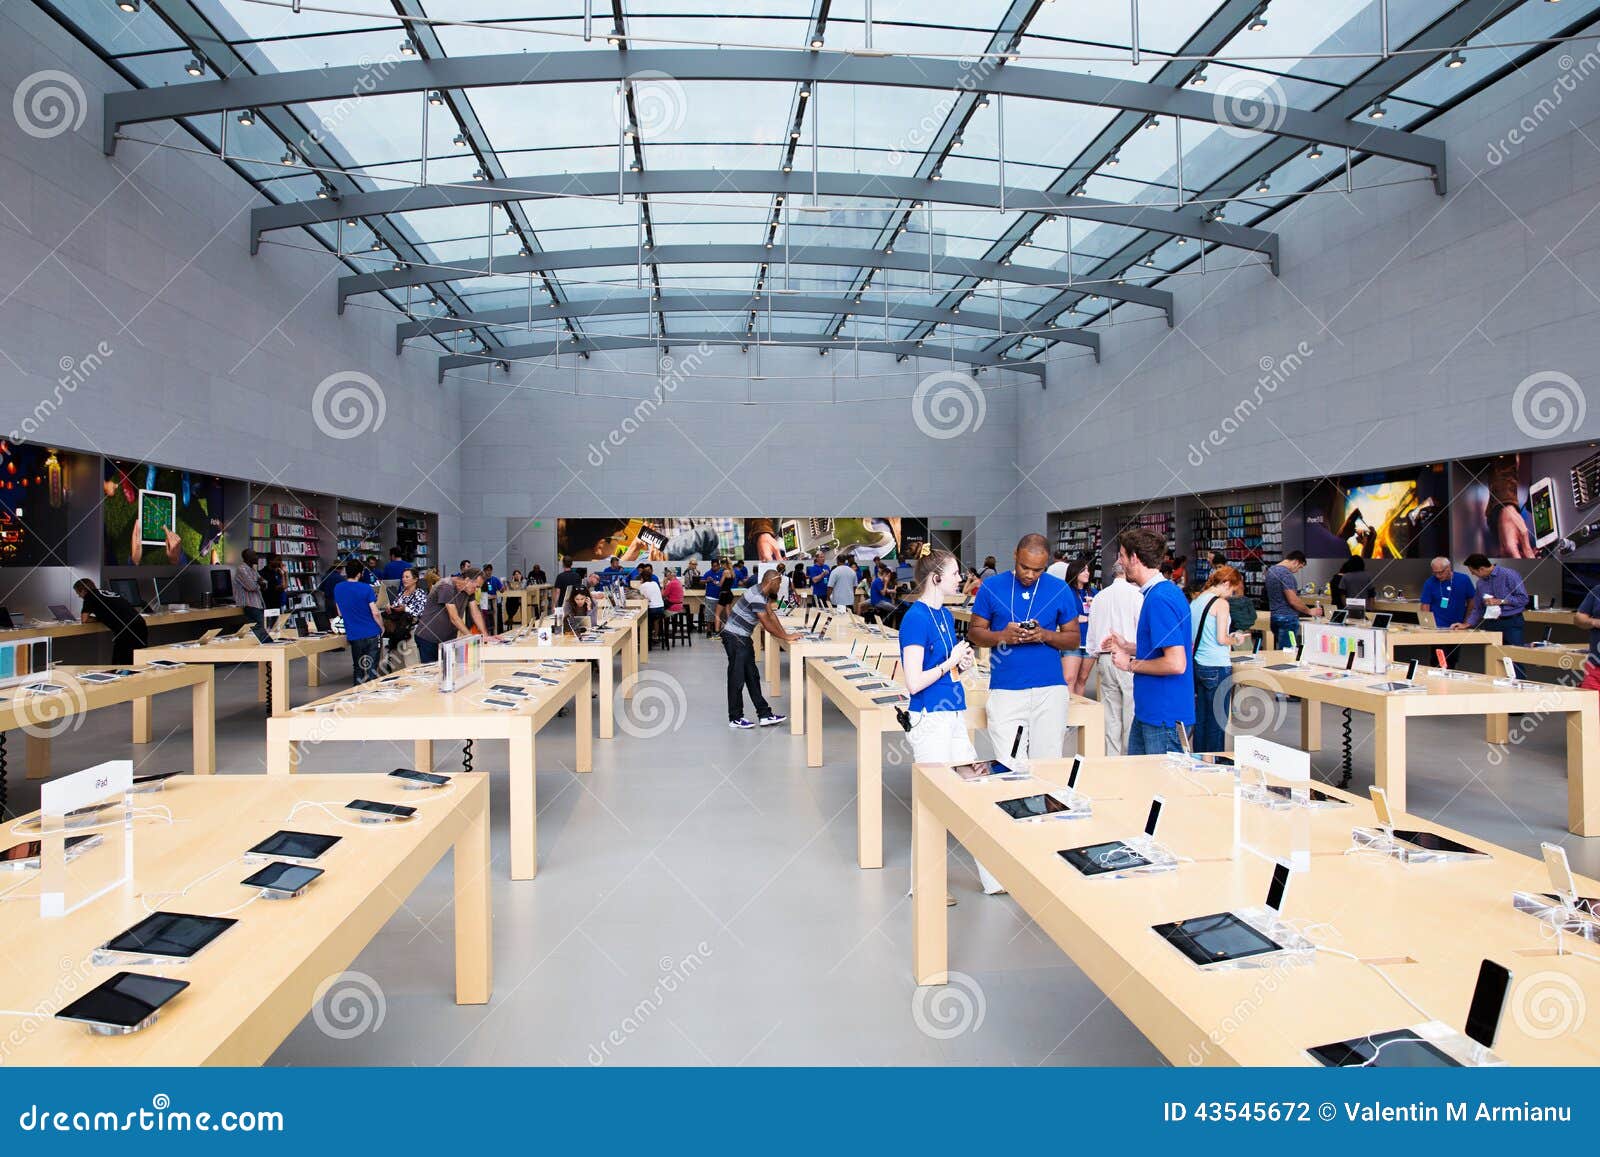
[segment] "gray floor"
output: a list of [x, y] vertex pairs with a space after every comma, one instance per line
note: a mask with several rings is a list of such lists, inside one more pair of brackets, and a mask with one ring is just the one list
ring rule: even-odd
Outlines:
[[[648, 740], [625, 734], [596, 744], [594, 773], [574, 775], [571, 724], [563, 718], [544, 731], [539, 746], [540, 876], [522, 884], [507, 879], [504, 744], [477, 744], [475, 766], [494, 777], [495, 992], [487, 1007], [454, 1006], [449, 869], [436, 870], [352, 966], [351, 976], [283, 1044], [272, 1059], [282, 1065], [475, 1064], [907, 1064], [1160, 1064], [1158, 1053], [1008, 899], [981, 896], [966, 855], [952, 857], [951, 967], [964, 975], [950, 989], [917, 990], [910, 978], [908, 769], [892, 748], [886, 760], [885, 869], [861, 872], [854, 865], [854, 779], [849, 728], [828, 711], [824, 768], [805, 768], [804, 740], [779, 727], [741, 734], [725, 727], [722, 651], [714, 642], [656, 655], [648, 669], [676, 727]], [[1541, 839], [1564, 842], [1580, 872], [1600, 875], [1600, 843], [1568, 836], [1562, 718], [1527, 716], [1524, 737], [1496, 761], [1477, 721], [1414, 723], [1409, 748], [1411, 811], [1536, 856]], [[252, 669], [238, 669], [219, 682], [218, 758], [224, 773], [260, 773], [265, 726]], [[80, 767], [127, 752], [128, 709], [110, 709], [55, 742], [57, 767]], [[188, 760], [187, 695], [157, 705], [157, 742], [136, 752], [142, 770], [183, 770]], [[410, 744], [323, 745], [306, 754], [306, 771], [384, 770], [411, 762]], [[1371, 780], [1370, 727], [1355, 717], [1354, 787]], [[1336, 778], [1338, 714], [1328, 711], [1317, 768]], [[12, 807], [34, 808], [38, 787], [17, 775], [21, 743], [12, 769]], [[1297, 740], [1297, 707], [1282, 704], [1280, 740]], [[348, 660], [330, 655], [331, 688], [348, 681]], [[459, 748], [439, 747], [441, 770], [458, 758]], [[662, 726], [640, 708], [639, 727]], [[297, 684], [296, 703], [314, 696]]]

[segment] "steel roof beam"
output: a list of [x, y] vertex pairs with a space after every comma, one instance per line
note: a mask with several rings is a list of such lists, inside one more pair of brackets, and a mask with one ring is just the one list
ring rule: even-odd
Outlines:
[[[633, 49], [626, 53], [570, 52], [530, 55], [511, 53], [431, 60], [382, 61], [382, 67], [354, 65], [108, 93], [104, 101], [103, 148], [112, 154], [118, 133], [126, 125], [240, 109], [426, 91], [544, 84], [617, 83], [638, 72], [658, 72], [682, 81], [785, 81], [987, 93], [1126, 110], [1220, 124], [1233, 123], [1211, 95], [1126, 79], [999, 63], [989, 57], [969, 65], [959, 60], [794, 50], [692, 48], [688, 49]], [[1444, 181], [1444, 145], [1439, 140], [1298, 108], [1275, 109], [1273, 134], [1357, 150], [1431, 168], [1437, 183]]]

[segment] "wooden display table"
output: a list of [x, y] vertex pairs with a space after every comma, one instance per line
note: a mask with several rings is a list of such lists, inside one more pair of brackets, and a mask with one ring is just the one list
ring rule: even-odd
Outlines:
[[[831, 702], [856, 731], [858, 866], [864, 869], [883, 867], [883, 780], [882, 769], [883, 735], [902, 733], [893, 705], [874, 702], [893, 693], [889, 689], [862, 691], [861, 682], [888, 682], [887, 678], [851, 682], [846, 676], [855, 672], [842, 670], [822, 658], [805, 665], [805, 679], [809, 686], [806, 702], [806, 747], [808, 768], [823, 765], [822, 711], [824, 700]], [[1068, 711], [1067, 726], [1079, 730], [1078, 751], [1103, 757], [1105, 753], [1103, 714], [1098, 703], [1074, 697]], [[970, 731], [986, 727], [987, 674], [974, 671], [964, 681], [967, 703], [965, 720]]]
[[[447, 793], [406, 792], [386, 776], [337, 774], [294, 779], [253, 776], [180, 777], [156, 795], [134, 797], [141, 807], [149, 800], [171, 810], [174, 823], [136, 822], [133, 829], [134, 885], [108, 894], [61, 918], [41, 919], [26, 887], [0, 908], [0, 936], [30, 948], [0, 958], [0, 985], [17, 1008], [45, 1010], [7, 1049], [8, 1063], [35, 1066], [175, 1066], [263, 1064], [323, 996], [323, 985], [346, 969], [433, 868], [449, 854], [454, 872], [455, 1003], [486, 1004], [492, 992], [488, 782], [464, 776]], [[191, 982], [145, 1030], [126, 1036], [93, 1036], [81, 1025], [53, 1019], [53, 1013], [115, 972], [89, 963], [89, 950], [143, 919], [149, 907], [198, 914], [231, 913], [239, 921], [186, 965], [173, 969], [132, 966], [131, 971], [165, 973]], [[230, 861], [281, 828], [343, 837], [318, 862], [326, 872], [294, 900], [253, 902], [240, 883], [260, 865]], [[334, 814], [356, 797], [417, 806], [417, 817], [400, 824], [362, 825], [300, 802], [329, 801]], [[208, 881], [194, 882], [217, 867], [223, 869]]]
[[[267, 774], [280, 777], [298, 770], [298, 745], [336, 741], [413, 740], [416, 770], [432, 770], [434, 740], [502, 739], [508, 741], [511, 821], [511, 878], [532, 880], [537, 870], [536, 823], [537, 812], [535, 736], [570, 701], [575, 709], [577, 771], [592, 770], [591, 678], [587, 663], [570, 663], [561, 673], [540, 672], [558, 680], [556, 687], [527, 682], [528, 695], [517, 710], [482, 705], [490, 685], [516, 669], [518, 664], [486, 663], [483, 679], [451, 694], [438, 691], [436, 673], [420, 668], [371, 682], [268, 720]], [[373, 688], [407, 688], [398, 699], [372, 700], [364, 695]], [[426, 800], [427, 792], [411, 793]]]
[[613, 616], [602, 629], [600, 639], [592, 643], [580, 643], [574, 635], [567, 634], [564, 641], [541, 647], [533, 630], [521, 630], [487, 640], [484, 653], [488, 661], [529, 663], [548, 658], [594, 660], [598, 666], [599, 738], [606, 739], [614, 738], [614, 714], [616, 679], [612, 657], [620, 657], [622, 697], [631, 700], [638, 675], [638, 651], [635, 642], [643, 615], [629, 610]]
[[[1235, 685], [1254, 686], [1301, 699], [1301, 747], [1310, 752], [1321, 749], [1321, 705], [1327, 704], [1373, 715], [1375, 783], [1386, 791], [1395, 811], [1406, 808], [1406, 723], [1411, 718], [1441, 716], [1485, 716], [1488, 742], [1504, 742], [1504, 717], [1511, 712], [1564, 713], [1566, 721], [1570, 832], [1577, 835], [1600, 835], [1600, 815], [1589, 816], [1587, 808], [1600, 809], [1600, 695], [1533, 683], [1519, 688], [1498, 686], [1485, 674], [1452, 679], [1429, 676], [1435, 668], [1420, 668], [1418, 682], [1427, 687], [1426, 693], [1376, 691], [1371, 686], [1385, 680], [1376, 676], [1357, 674], [1331, 681], [1311, 677], [1331, 669], [1303, 664], [1298, 671], [1267, 671], [1267, 665], [1293, 661], [1293, 652], [1262, 652], [1259, 662], [1233, 664]], [[1404, 666], [1392, 665], [1387, 679], [1403, 678]]]
[[516, 590], [506, 589], [501, 592], [500, 597], [504, 602], [508, 618], [510, 613], [510, 605], [514, 602], [519, 604], [520, 612], [517, 619], [517, 626], [527, 626], [536, 618], [548, 611], [553, 589], [552, 584], [535, 584]]
[[[141, 617], [150, 628], [173, 628], [188, 625], [207, 626], [242, 620], [242, 614], [238, 607], [229, 607], [197, 609], [181, 612], [142, 613]], [[30, 637], [66, 638], [109, 634], [108, 628], [99, 622], [86, 622], [59, 623], [52, 620], [35, 625], [0, 631], [0, 643], [11, 642]]]
[[135, 662], [142, 664], [157, 660], [197, 664], [256, 664], [258, 668], [257, 702], [270, 702], [270, 715], [287, 713], [291, 704], [289, 663], [301, 660], [306, 662], [308, 687], [320, 686], [320, 655], [347, 647], [345, 636], [339, 632], [312, 638], [295, 638], [263, 645], [252, 638], [218, 638], [201, 645], [178, 644], [137, 649], [134, 654]]
[[[1426, 1019], [1388, 985], [1376, 965], [1433, 1017], [1462, 1030], [1481, 959], [1491, 958], [1511, 968], [1516, 981], [1493, 1050], [1508, 1063], [1522, 1065], [1600, 1064], [1600, 1038], [1591, 1032], [1550, 1033], [1527, 1011], [1552, 982], [1571, 990], [1579, 1008], [1600, 999], [1600, 968], [1573, 955], [1555, 955], [1536, 920], [1511, 909], [1511, 891], [1547, 889], [1543, 863], [1425, 821], [1405, 825], [1438, 831], [1493, 856], [1479, 862], [1408, 866], [1372, 853], [1347, 856], [1352, 828], [1375, 822], [1370, 802], [1323, 787], [1354, 805], [1308, 812], [1313, 867], [1291, 881], [1283, 914], [1313, 942], [1356, 955], [1356, 959], [1318, 952], [1309, 965], [1202, 972], [1150, 930], [1159, 923], [1263, 904], [1271, 865], [1245, 852], [1234, 859], [1232, 775], [1184, 775], [1156, 756], [1089, 760], [1076, 787], [1094, 800], [1092, 818], [1042, 823], [1015, 823], [994, 803], [1065, 784], [1066, 761], [1038, 765], [1045, 782], [967, 783], [945, 766], [917, 764], [913, 769], [914, 976], [918, 984], [943, 984], [949, 979], [946, 836], [953, 836], [1001, 881], [1017, 904], [1174, 1065], [1312, 1065], [1305, 1049], [1415, 1024]], [[1193, 859], [1170, 872], [1122, 880], [1084, 878], [1057, 855], [1061, 849], [1124, 838], [1141, 831], [1153, 795], [1167, 799], [1157, 838], [1175, 854]], [[1583, 894], [1600, 894], [1588, 880]]]
[[99, 666], [55, 666], [38, 678], [65, 687], [65, 692], [43, 695], [26, 693], [16, 686], [0, 689], [0, 751], [4, 746], [4, 731], [25, 729], [27, 779], [44, 779], [51, 774], [51, 737], [81, 725], [82, 717], [91, 711], [126, 703], [132, 703], [132, 743], [149, 744], [153, 738], [153, 696], [187, 688], [192, 689], [192, 771], [205, 776], [215, 772], [215, 704], [213, 672], [208, 667], [188, 666], [172, 669], [140, 669], [136, 674], [105, 683], [84, 682], [79, 676], [85, 673], [118, 669]]
[[[848, 622], [836, 615], [829, 638], [816, 641], [789, 642], [778, 638], [765, 638], [765, 675], [768, 685], [767, 694], [775, 696], [781, 692], [780, 652], [788, 652], [790, 692], [789, 709], [791, 734], [804, 734], [806, 718], [806, 681], [804, 677], [804, 661], [808, 658], [853, 654], [859, 657], [886, 655], [898, 660], [899, 645], [897, 632], [867, 628], [852, 617]], [[806, 618], [795, 617], [780, 620], [788, 631], [802, 631]], [[758, 628], [756, 635], [766, 637], [766, 631]]]

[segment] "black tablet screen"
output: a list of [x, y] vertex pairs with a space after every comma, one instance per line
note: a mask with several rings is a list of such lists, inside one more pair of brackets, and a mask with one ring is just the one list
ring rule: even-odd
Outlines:
[[1018, 799], [997, 801], [997, 806], [1014, 819], [1024, 819], [1064, 812], [1071, 810], [1067, 804], [1053, 794], [1040, 794]]
[[237, 922], [230, 918], [163, 912], [156, 912], [107, 942], [106, 948], [112, 951], [185, 959], [191, 957]]
[[1308, 1049], [1309, 1054], [1325, 1067], [1460, 1067], [1459, 1063], [1409, 1030], [1397, 1030]]
[[1481, 854], [1475, 849], [1433, 832], [1395, 830], [1394, 834], [1397, 839], [1428, 851], [1474, 854]]
[[275, 862], [265, 866], [260, 870], [242, 881], [243, 886], [266, 888], [287, 892], [298, 891], [323, 873], [322, 869], [280, 862]]
[[189, 985], [187, 981], [120, 971], [98, 987], [80, 997], [56, 1014], [58, 1018], [129, 1027], [140, 1023]]
[[1154, 930], [1195, 963], [1203, 965], [1250, 957], [1277, 950], [1281, 947], [1263, 934], [1231, 913], [1220, 913], [1154, 926]]
[[315, 860], [340, 841], [341, 837], [284, 830], [280, 830], [250, 849], [249, 854], [307, 860]]
[[1151, 862], [1121, 840], [1059, 851], [1060, 855], [1083, 875], [1090, 876], [1120, 871], [1147, 865]]

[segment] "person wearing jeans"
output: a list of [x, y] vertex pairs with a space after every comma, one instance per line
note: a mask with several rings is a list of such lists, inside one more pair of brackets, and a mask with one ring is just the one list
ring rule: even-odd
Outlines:
[[1123, 567], [1119, 560], [1114, 567], [1115, 579], [1094, 599], [1089, 615], [1086, 650], [1093, 659], [1098, 678], [1098, 693], [1105, 725], [1106, 756], [1125, 755], [1133, 718], [1133, 675], [1115, 666], [1114, 651], [1106, 640], [1111, 636], [1134, 637], [1137, 632], [1138, 619], [1143, 599], [1142, 593], [1126, 579]]
[[1117, 635], [1109, 637], [1117, 667], [1134, 675], [1134, 719], [1129, 738], [1128, 755], [1160, 754], [1182, 749], [1177, 725], [1194, 725], [1195, 695], [1192, 667], [1191, 612], [1181, 590], [1159, 572], [1165, 546], [1162, 537], [1145, 529], [1129, 529], [1119, 536], [1119, 557], [1130, 580], [1140, 587], [1144, 596], [1134, 642]]
[[[772, 608], [771, 601], [775, 598], [782, 577], [774, 569], [765, 575], [759, 585], [746, 589], [740, 600], [729, 609], [720, 637], [727, 657], [727, 683], [729, 728], [746, 730], [759, 726], [775, 726], [788, 718], [774, 713], [761, 692], [759, 673], [753, 649], [753, 632], [758, 626], [774, 637], [793, 642], [802, 636], [786, 632]], [[757, 714], [757, 722], [753, 723], [744, 715], [743, 700], [747, 690]]]
[[[1466, 558], [1463, 563], [1477, 584], [1466, 622], [1451, 624], [1451, 630], [1480, 629], [1500, 632], [1504, 645], [1522, 645], [1525, 639], [1524, 613], [1530, 600], [1522, 579], [1517, 572], [1495, 564], [1483, 554], [1477, 553]], [[1523, 677], [1519, 666], [1518, 677]]]
[[334, 588], [334, 599], [342, 619], [351, 654], [354, 681], [358, 685], [376, 677], [381, 651], [383, 625], [373, 586], [361, 581], [365, 567], [359, 560], [351, 559], [345, 566], [346, 580]]
[[1248, 634], [1232, 634], [1229, 599], [1243, 591], [1243, 575], [1229, 564], [1213, 569], [1204, 588], [1190, 603], [1190, 629], [1194, 637], [1195, 697], [1194, 751], [1216, 753], [1226, 750], [1226, 736], [1231, 707], [1231, 648], [1236, 643], [1248, 639]]
[[1265, 577], [1264, 586], [1275, 647], [1280, 650], [1289, 649], [1293, 646], [1289, 639], [1299, 640], [1301, 618], [1321, 616], [1321, 606], [1309, 606], [1300, 598], [1296, 577], [1308, 561], [1302, 551], [1292, 551], [1279, 563], [1269, 568]]

